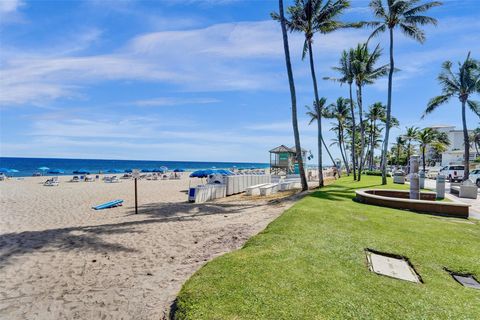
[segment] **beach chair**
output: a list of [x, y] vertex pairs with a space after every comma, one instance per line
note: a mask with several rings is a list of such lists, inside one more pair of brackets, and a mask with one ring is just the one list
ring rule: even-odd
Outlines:
[[87, 182], [94, 182], [95, 181], [93, 177], [89, 176], [85, 176], [84, 181]]
[[77, 176], [73, 176], [71, 180], [69, 181], [72, 182], [80, 182], [80, 178]]
[[51, 178], [53, 179], [49, 179], [45, 181], [43, 185], [46, 186], [58, 186], [59, 184], [59, 183], [58, 179], [57, 179]]

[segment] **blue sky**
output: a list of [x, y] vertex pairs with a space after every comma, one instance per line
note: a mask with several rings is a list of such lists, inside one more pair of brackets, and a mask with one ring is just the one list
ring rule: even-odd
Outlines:
[[[0, 0], [0, 135], [0, 156], [211, 161], [268, 161], [268, 150], [280, 144], [293, 145], [289, 93], [279, 26], [270, 19], [269, 13], [278, 9], [278, 1], [193, 0], [133, 1], [38, 1]], [[438, 27], [426, 27], [428, 41], [422, 46], [397, 32], [395, 45], [396, 65], [401, 70], [394, 77], [393, 115], [400, 119], [400, 129], [394, 129], [392, 140], [405, 126], [416, 125], [421, 127], [436, 124], [462, 125], [458, 100], [444, 106], [424, 120], [419, 120], [428, 100], [441, 92], [436, 80], [442, 62], [464, 60], [468, 51], [480, 59], [480, 0], [449, 0], [441, 7], [431, 10], [430, 15], [439, 19]], [[304, 106], [312, 102], [313, 93], [307, 61], [301, 61], [302, 36], [293, 34], [290, 39], [295, 81], [297, 85], [301, 138], [303, 146], [316, 154], [316, 128], [308, 125]], [[318, 77], [332, 76], [331, 67], [337, 64], [341, 51], [367, 39], [370, 30], [342, 30], [329, 35], [317, 35], [314, 46]], [[352, 0], [352, 7], [343, 17], [347, 21], [372, 19], [366, 0]], [[364, 89], [364, 105], [386, 100], [386, 79]], [[319, 92], [331, 102], [348, 93], [346, 88], [320, 79]], [[469, 111], [467, 124], [472, 128], [478, 126], [478, 117]], [[324, 120], [325, 136], [330, 139], [329, 120]], [[376, 41], [386, 48], [386, 39], [380, 36]], [[339, 152], [332, 146], [332, 153], [338, 158]], [[381, 61], [387, 63], [386, 51]]]

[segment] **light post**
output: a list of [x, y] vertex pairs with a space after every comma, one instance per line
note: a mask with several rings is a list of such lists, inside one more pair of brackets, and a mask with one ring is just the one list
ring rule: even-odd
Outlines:
[[132, 175], [134, 179], [134, 183], [135, 203], [135, 214], [138, 214], [138, 204], [137, 187], [137, 180], [139, 177], [140, 172], [139, 169], [133, 169], [132, 171]]

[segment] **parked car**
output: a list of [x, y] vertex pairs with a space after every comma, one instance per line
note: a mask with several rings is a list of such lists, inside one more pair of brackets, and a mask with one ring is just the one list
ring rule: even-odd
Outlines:
[[469, 179], [479, 187], [480, 187], [480, 169], [475, 169], [471, 171], [469, 175]]
[[426, 173], [426, 178], [431, 179], [436, 179], [439, 173], [442, 168], [443, 167], [432, 167], [428, 169]]
[[445, 175], [447, 179], [451, 182], [456, 182], [454, 181], [460, 182], [463, 180], [464, 172], [464, 166], [462, 165], [450, 165], [444, 167], [440, 170], [439, 174]]

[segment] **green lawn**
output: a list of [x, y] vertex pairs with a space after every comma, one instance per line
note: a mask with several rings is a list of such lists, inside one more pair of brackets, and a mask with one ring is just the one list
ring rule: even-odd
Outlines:
[[[480, 226], [479, 222], [449, 218], [443, 218], [362, 204], [352, 201], [355, 188], [376, 187], [381, 177], [364, 176], [361, 183], [354, 183], [350, 177], [343, 178], [331, 185], [304, 198], [269, 225], [264, 231], [249, 240], [241, 250], [219, 257], [208, 263], [185, 283], [178, 297], [176, 319], [480, 319], [480, 290], [462, 287], [444, 271], [444, 267], [455, 271], [472, 273], [480, 280]], [[424, 284], [417, 284], [377, 275], [368, 271], [364, 252], [365, 248], [407, 256], [423, 279]], [[387, 188], [406, 188], [407, 186], [389, 184]]]

